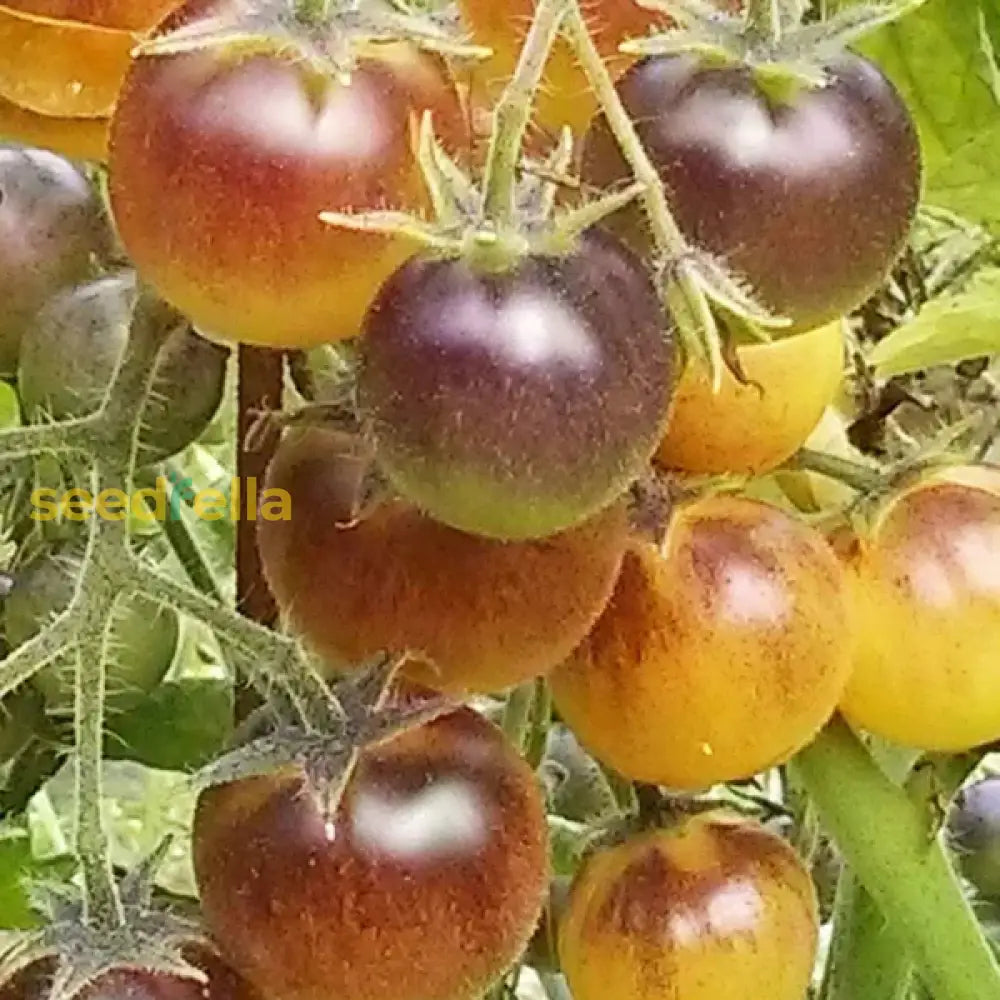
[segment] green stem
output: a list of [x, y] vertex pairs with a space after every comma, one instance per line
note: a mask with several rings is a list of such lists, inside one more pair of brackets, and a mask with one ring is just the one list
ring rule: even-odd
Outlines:
[[536, 692], [534, 681], [530, 681], [515, 688], [509, 692], [504, 708], [501, 725], [504, 732], [520, 753], [524, 753]]
[[328, 22], [333, 4], [333, 0], [293, 0], [295, 15], [302, 24], [309, 26], [322, 25]]
[[525, 749], [525, 757], [532, 769], [538, 769], [545, 757], [552, 718], [552, 708], [553, 704], [551, 690], [545, 678], [538, 678], [535, 682], [535, 686], [530, 715], [530, 722]]
[[571, 0], [539, 0], [530, 29], [527, 34], [514, 75], [502, 95], [496, 107], [485, 171], [484, 190], [484, 216], [500, 230], [514, 222], [516, 177], [525, 135], [530, 119], [532, 105], [541, 80], [543, 70]]
[[776, 45], [781, 41], [784, 18], [781, 0], [746, 0], [747, 35], [755, 40]]
[[827, 453], [805, 448], [798, 451], [787, 464], [787, 468], [796, 470], [813, 472], [842, 483], [864, 494], [876, 493], [886, 485], [886, 478], [877, 468]]
[[828, 829], [833, 834], [846, 860], [875, 901], [886, 921], [896, 928], [924, 982], [935, 996], [948, 1000], [996, 1000], [1000, 995], [1000, 968], [979, 926], [939, 840], [929, 840], [925, 820], [908, 795], [884, 774], [846, 722], [837, 716], [812, 744], [794, 762]]
[[912, 963], [906, 939], [897, 929], [896, 925], [888, 923], [872, 898], [850, 869], [845, 867], [838, 884], [834, 920], [834, 932], [821, 995], [822, 1000], [906, 1000], [912, 980]]
[[636, 181], [643, 186], [642, 203], [649, 221], [657, 255], [662, 261], [672, 261], [687, 251], [687, 243], [673, 216], [657, 171], [645, 150], [636, 129], [617, 92], [614, 81], [593, 41], [580, 7], [580, 0], [574, 0], [565, 22], [572, 43], [588, 81], [599, 101], [610, 128]]

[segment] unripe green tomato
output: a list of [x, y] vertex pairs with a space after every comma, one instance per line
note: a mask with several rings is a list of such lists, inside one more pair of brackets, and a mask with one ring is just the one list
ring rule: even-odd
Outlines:
[[95, 260], [110, 246], [110, 232], [102, 202], [85, 177], [73, 164], [50, 152], [0, 144], [0, 375], [14, 374], [21, 337], [40, 307], [54, 294], [69, 285], [87, 279], [94, 271]]
[[[26, 332], [22, 342], [18, 376], [19, 391], [29, 419], [65, 419], [90, 413], [100, 405], [128, 339], [129, 327], [137, 293], [134, 274], [125, 271], [66, 290], [52, 298], [39, 313], [32, 328]], [[165, 339], [151, 395], [144, 408], [139, 463], [159, 461], [183, 449], [204, 431], [221, 404], [229, 350], [197, 335], [186, 322], [164, 332]]]
[[[134, 706], [160, 683], [172, 662], [177, 645], [179, 629], [176, 613], [145, 598], [127, 598], [117, 604], [112, 618], [106, 680], [107, 706], [110, 711], [123, 711]], [[68, 546], [42, 555], [17, 572], [13, 590], [3, 605], [3, 626], [9, 645], [15, 649], [36, 634], [71, 602], [83, 560], [77, 547]], [[34, 683], [43, 695], [49, 712], [58, 715], [72, 715], [75, 695], [75, 657], [69, 656], [54, 661], [33, 676]]]

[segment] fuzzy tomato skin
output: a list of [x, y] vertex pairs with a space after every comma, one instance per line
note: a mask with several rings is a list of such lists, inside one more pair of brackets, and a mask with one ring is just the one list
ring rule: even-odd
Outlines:
[[229, 961], [266, 996], [296, 1000], [474, 1000], [518, 957], [536, 925], [547, 883], [545, 816], [534, 776], [496, 727], [470, 709], [462, 709], [365, 754], [334, 819], [334, 837], [330, 837], [319, 805], [295, 773], [244, 780], [202, 793], [195, 818], [194, 857], [205, 917]]
[[720, 390], [714, 393], [706, 370], [690, 365], [682, 374], [674, 391], [666, 433], [655, 458], [661, 466], [694, 474], [748, 473], [756, 476], [774, 469], [791, 456], [807, 439], [841, 386], [844, 362], [843, 323], [839, 320], [820, 329], [770, 342], [737, 347], [737, 357], [748, 382], [742, 384], [726, 369]]
[[687, 820], [674, 830], [653, 831], [591, 856], [576, 879], [559, 932], [559, 955], [575, 1000], [662, 1000], [670, 996], [689, 1000], [802, 1000], [810, 983], [818, 939], [817, 897], [809, 874], [787, 843], [758, 825], [715, 815], [702, 815]]
[[0, 6], [0, 97], [30, 112], [60, 118], [106, 119], [112, 112], [140, 32], [150, 30], [176, 3], [166, 0], [24, 0], [9, 0]]
[[[921, 173], [919, 142], [911, 119], [897, 92], [873, 64], [848, 52], [827, 67], [828, 86], [799, 94], [784, 104], [766, 97], [746, 67], [705, 68], [689, 54], [651, 58], [633, 67], [618, 83], [618, 91], [663, 181], [678, 225], [692, 243], [721, 257], [771, 311], [793, 321], [783, 334], [813, 330], [856, 308], [880, 285], [904, 246], [918, 203]], [[603, 187], [631, 176], [605, 119], [598, 115], [588, 132], [583, 155], [583, 179]], [[644, 216], [634, 207], [618, 215], [615, 228], [637, 247], [649, 246]]]
[[88, 118], [54, 117], [29, 111], [0, 97], [0, 141], [8, 141], [46, 150], [73, 159], [103, 162], [107, 155], [109, 118]]
[[870, 531], [844, 550], [858, 637], [856, 664], [840, 707], [851, 723], [904, 745], [939, 751], [958, 751], [1000, 738], [1000, 674], [996, 667], [1000, 611], [1000, 472], [983, 466], [946, 469], [896, 494], [880, 511]]
[[697, 789], [746, 777], [786, 760], [811, 739], [831, 715], [843, 691], [851, 664], [851, 637], [844, 573], [821, 535], [776, 507], [746, 499], [716, 494], [676, 508], [663, 546], [639, 542], [627, 553], [612, 601], [588, 637], [550, 679], [559, 713], [593, 754], [628, 778], [685, 789]]
[[414, 256], [383, 286], [368, 315], [361, 344], [360, 405], [371, 424], [379, 463], [399, 493], [436, 519], [459, 530], [507, 540], [543, 537], [575, 526], [615, 500], [643, 470], [662, 435], [674, 372], [674, 345], [654, 287], [644, 265], [614, 237], [593, 229], [564, 257], [528, 256], [507, 273], [480, 273], [464, 261]]
[[[324, 210], [359, 211], [389, 207], [422, 211], [428, 200], [411, 148], [412, 129], [425, 109], [433, 110], [435, 126], [445, 145], [459, 143], [466, 128], [457, 97], [438, 62], [407, 45], [383, 45], [359, 62], [348, 85], [329, 80], [322, 91], [304, 68], [278, 56], [258, 55], [236, 60], [211, 51], [138, 59], [130, 70], [111, 126], [110, 197], [122, 240], [141, 274], [200, 328], [220, 338], [265, 346], [306, 347], [357, 335], [367, 306], [381, 283], [415, 249], [407, 239], [340, 230], [318, 220]], [[166, 26], [190, 20], [206, 7], [198, 0], [168, 19]]]
[[291, 498], [292, 514], [289, 520], [257, 522], [258, 543], [267, 580], [290, 623], [321, 654], [337, 665], [362, 663], [382, 650], [417, 651], [424, 656], [406, 667], [407, 675], [429, 686], [457, 693], [499, 691], [549, 671], [570, 653], [600, 615], [614, 587], [629, 529], [624, 505], [618, 504], [575, 529], [541, 541], [506, 543], [462, 533], [427, 518], [403, 501], [387, 501], [358, 523], [351, 524], [353, 503], [366, 462], [344, 455], [342, 436], [316, 428], [285, 435], [268, 470], [264, 488], [285, 490]]

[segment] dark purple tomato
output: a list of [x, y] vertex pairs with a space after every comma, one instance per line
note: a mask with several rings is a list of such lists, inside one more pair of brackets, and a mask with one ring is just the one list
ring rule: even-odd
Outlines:
[[104, 252], [109, 245], [109, 230], [101, 201], [83, 174], [68, 161], [48, 151], [0, 145], [0, 375], [14, 373], [21, 336], [40, 306], [57, 291], [86, 278], [93, 272], [95, 256]]
[[[692, 243], [719, 256], [746, 282], [766, 307], [794, 322], [788, 333], [816, 328], [860, 305], [882, 282], [905, 243], [917, 205], [921, 172], [918, 139], [909, 113], [895, 90], [872, 63], [846, 52], [826, 67], [829, 83], [821, 89], [802, 89], [785, 100], [764, 92], [748, 66], [709, 68], [688, 54], [651, 58], [633, 67], [618, 83], [619, 93], [660, 176], [679, 226]], [[607, 186], [630, 175], [604, 116], [597, 117], [585, 138], [583, 177], [592, 184]], [[644, 217], [632, 208], [616, 217], [612, 225], [638, 249], [648, 245]]]
[[295, 770], [238, 781], [203, 792], [195, 815], [193, 851], [204, 916], [227, 960], [270, 1000], [473, 1000], [482, 996], [521, 953], [538, 921], [547, 884], [546, 820], [535, 776], [496, 726], [466, 707], [365, 753], [335, 814], [331, 818]]
[[505, 273], [480, 273], [464, 261], [414, 257], [399, 269], [383, 287], [366, 317], [358, 398], [373, 428], [379, 463], [400, 493], [434, 518], [459, 530], [510, 540], [550, 535], [579, 523], [613, 501], [642, 470], [662, 436], [674, 370], [674, 343], [653, 283], [639, 259], [610, 234], [591, 231], [567, 257], [530, 256]]
[[951, 841], [959, 866], [963, 874], [982, 896], [995, 902], [1000, 902], [1000, 777], [994, 776], [978, 781], [962, 791], [957, 798], [948, 824]]
[[[207, 984], [178, 976], [139, 969], [120, 969], [102, 974], [78, 994], [75, 1000], [259, 1000], [254, 990], [206, 947], [185, 949], [185, 958], [207, 975]], [[55, 964], [50, 960], [44, 960], [30, 966], [0, 988], [0, 1000], [46, 1000]]]
[[[107, 276], [59, 293], [44, 306], [22, 340], [18, 373], [18, 389], [28, 416], [61, 419], [85, 415], [99, 407], [126, 343], [137, 292], [134, 275], [127, 273]], [[178, 315], [176, 326], [165, 332], [151, 395], [143, 410], [139, 463], [158, 461], [183, 449], [204, 431], [221, 404], [229, 349], [200, 337]]]

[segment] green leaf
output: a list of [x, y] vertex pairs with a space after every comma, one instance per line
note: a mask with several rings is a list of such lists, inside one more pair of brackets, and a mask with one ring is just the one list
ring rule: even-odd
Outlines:
[[15, 389], [12, 385], [0, 379], [0, 429], [16, 427], [21, 425], [21, 418], [19, 402]]
[[16, 829], [0, 829], [0, 929], [28, 928], [38, 924], [39, 920], [30, 908], [26, 890], [26, 884], [34, 866], [28, 832]]
[[1000, 0], [930, 0], [915, 12], [873, 33], [859, 48], [878, 63], [896, 85], [913, 114], [920, 133], [925, 163], [925, 199], [997, 230], [1000, 226], [1000, 90], [995, 52], [1000, 46]]
[[890, 377], [942, 364], [954, 364], [967, 359], [1000, 352], [1000, 268], [992, 267], [981, 270], [962, 292], [937, 298], [926, 304], [914, 319], [902, 325], [874, 348], [869, 359], [880, 377]]
[[233, 703], [232, 684], [227, 680], [212, 678], [185, 678], [162, 684], [135, 709], [109, 719], [109, 733], [106, 743], [106, 753], [110, 758], [131, 760], [150, 767], [164, 770], [191, 771], [201, 767], [220, 753], [233, 730]]

